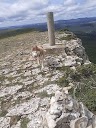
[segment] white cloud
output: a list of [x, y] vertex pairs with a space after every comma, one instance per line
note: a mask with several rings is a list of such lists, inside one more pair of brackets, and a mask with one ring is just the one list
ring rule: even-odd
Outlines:
[[29, 22], [31, 23], [38, 22], [44, 22], [46, 19], [46, 15], [45, 17], [46, 12], [51, 11], [53, 11], [56, 19], [68, 19], [82, 17], [95, 16], [96, 8], [96, 0], [85, 0], [84, 2], [80, 3], [80, 1], [74, 0], [64, 0], [62, 5], [58, 2], [57, 4], [52, 4], [52, 1], [50, 0], [13, 0], [13, 2], [8, 2], [11, 0], [0, 0], [0, 22], [5, 25], [6, 24], [11, 25], [11, 23], [15, 24], [19, 24], [20, 23], [25, 24]]
[[71, 4], [71, 6], [76, 4], [76, 1], [74, 0], [64, 0], [64, 5], [66, 6], [70, 6]]
[[1, 6], [0, 13], [0, 17], [8, 19], [7, 18], [23, 15], [23, 17], [25, 12], [26, 17], [29, 13], [30, 15], [30, 11], [33, 15], [36, 14], [37, 10], [39, 11], [41, 9], [47, 6], [48, 4], [48, 0], [31, 0], [33, 1], [27, 0], [17, 0], [16, 2], [12, 3], [9, 4], [4, 2], [0, 2], [0, 8]]

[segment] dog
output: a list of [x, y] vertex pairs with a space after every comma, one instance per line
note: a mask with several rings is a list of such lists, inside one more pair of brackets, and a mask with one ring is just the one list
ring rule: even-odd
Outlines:
[[44, 59], [46, 50], [43, 50], [45, 49], [41, 46], [36, 46], [38, 45], [32, 47], [32, 53], [33, 59], [34, 57], [37, 61], [37, 64], [40, 65], [41, 65], [41, 69], [45, 68], [44, 67]]

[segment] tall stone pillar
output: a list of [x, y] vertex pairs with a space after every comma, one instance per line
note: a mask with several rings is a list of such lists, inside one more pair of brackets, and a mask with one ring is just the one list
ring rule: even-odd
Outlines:
[[54, 32], [55, 30], [54, 25], [54, 21], [53, 12], [48, 12], [47, 15], [47, 24], [48, 30], [49, 42], [50, 46], [56, 45], [55, 44], [55, 37]]

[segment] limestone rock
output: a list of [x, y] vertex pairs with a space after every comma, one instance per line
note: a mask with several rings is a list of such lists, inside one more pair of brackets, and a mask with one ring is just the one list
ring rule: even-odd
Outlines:
[[84, 117], [85, 116], [81, 117], [78, 119], [78, 118], [74, 120], [73, 119], [70, 123], [70, 127], [73, 128], [87, 128], [88, 120], [88, 118], [86, 116]]
[[[63, 93], [67, 91], [68, 92], [67, 89], [71, 89], [70, 85], [69, 87], [66, 87], [62, 90], [64, 91], [56, 91], [55, 96], [51, 98], [50, 105], [50, 107], [47, 113], [46, 114], [46, 118], [48, 125], [49, 128], [64, 128], [62, 127], [67, 128], [88, 128], [92, 126], [94, 127], [92, 128], [95, 128], [96, 126], [96, 116], [87, 109], [83, 104], [84, 103], [80, 103], [73, 99], [72, 98], [68, 93], [67, 93]], [[92, 120], [90, 124], [90, 119]]]
[[58, 58], [54, 57], [48, 56], [50, 57], [46, 58], [46, 62], [48, 67], [53, 68], [62, 67], [62, 61], [57, 57]]
[[36, 91], [35, 92], [35, 93], [39, 93], [45, 91], [50, 95], [50, 94], [54, 94], [54, 92], [59, 91], [57, 90], [61, 90], [60, 89], [57, 84], [50, 84]]
[[15, 94], [18, 90], [22, 88], [22, 85], [19, 85], [15, 86], [7, 87], [0, 91], [0, 97], [6, 96], [7, 95], [11, 95]]
[[6, 128], [10, 127], [10, 117], [1, 117], [0, 120], [0, 128]]
[[[87, 55], [85, 51], [85, 49], [82, 45], [82, 41], [78, 38], [76, 40], [72, 40], [68, 41], [65, 42], [65, 54], [66, 52], [67, 56], [71, 56], [72, 57], [70, 61], [69, 62], [69, 63], [67, 62], [64, 64], [70, 66], [72, 64], [72, 66], [75, 65], [76, 61], [77, 63], [79, 58], [80, 64], [86, 63], [86, 61], [89, 61], [90, 62]], [[68, 58], [69, 57], [65, 58], [68, 59]], [[78, 57], [78, 59], [75, 58]], [[75, 59], [73, 59], [74, 57]], [[81, 58], [81, 62], [80, 60]], [[74, 60], [74, 62], [72, 61]], [[71, 64], [69, 64], [70, 62]]]
[[32, 99], [27, 102], [25, 102], [19, 105], [16, 105], [16, 106], [9, 109], [8, 112], [7, 116], [21, 115], [24, 115], [29, 114], [36, 111], [38, 108], [40, 100], [40, 98], [34, 98]]
[[71, 56], [67, 56], [65, 59], [64, 65], [67, 66], [76, 66], [76, 62], [75, 58]]
[[[77, 68], [76, 67], [76, 66], [84, 64], [90, 64], [90, 61], [89, 61], [84, 48], [82, 45], [82, 41], [78, 38], [70, 40], [71, 41], [63, 40], [59, 40], [59, 37], [65, 37], [69, 34], [74, 34], [69, 32], [68, 33], [58, 34], [57, 32], [56, 37], [56, 43], [61, 44], [63, 42], [64, 46], [60, 52], [60, 55], [58, 50], [56, 50], [55, 54], [49, 52], [46, 56], [45, 54], [44, 63], [44, 68], [42, 71], [34, 59], [32, 58], [30, 45], [29, 43], [24, 41], [17, 42], [16, 46], [18, 46], [19, 47], [15, 50], [17, 51], [9, 52], [13, 50], [11, 50], [8, 52], [6, 51], [2, 57], [0, 59], [0, 112], [0, 116], [4, 116], [0, 118], [0, 128], [20, 128], [22, 119], [25, 118], [23, 117], [28, 118], [28, 122], [25, 121], [27, 128], [49, 128], [60, 128], [64, 127], [65, 128], [70, 128], [70, 124], [73, 120], [75, 125], [77, 121], [78, 123], [79, 118], [82, 119], [82, 117], [88, 118], [88, 123], [87, 127], [90, 128], [96, 128], [96, 116], [92, 113], [81, 103], [80, 103], [71, 97], [68, 93], [68, 92], [70, 88], [67, 87], [62, 89], [62, 88], [57, 85], [57, 81], [64, 76], [66, 72], [63, 70], [61, 71], [62, 67], [65, 66], [69, 67], [69, 68], [75, 72]], [[29, 41], [32, 44], [37, 42], [41, 44], [44, 40], [47, 44], [48, 42], [47, 32], [43, 33], [38, 32], [34, 33], [36, 34], [31, 33], [31, 38], [32, 36], [35, 38]], [[10, 119], [12, 123], [13, 122], [12, 118], [13, 117], [17, 117], [20, 116], [21, 118], [20, 120], [14, 121], [14, 125], [10, 126]], [[74, 85], [70, 84], [71, 88]], [[67, 79], [71, 82], [70, 78]], [[17, 45], [20, 44], [20, 47]], [[41, 37], [43, 37], [43, 41], [42, 39]], [[60, 70], [56, 70], [56, 69], [60, 69]], [[51, 102], [50, 100], [51, 97]], [[46, 115], [46, 120], [45, 118]]]

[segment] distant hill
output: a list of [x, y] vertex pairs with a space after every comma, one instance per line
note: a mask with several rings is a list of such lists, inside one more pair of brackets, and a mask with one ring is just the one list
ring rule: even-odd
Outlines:
[[[75, 19], [65, 20], [61, 20], [55, 21], [55, 28], [56, 30], [61, 29], [65, 27], [66, 27], [72, 30], [77, 31], [82, 30], [83, 27], [83, 29], [87, 28], [89, 30], [91, 27], [93, 30], [94, 25], [96, 28], [96, 17], [92, 17], [90, 18], [81, 18]], [[32, 28], [39, 29], [41, 31], [46, 31], [47, 29], [47, 23], [39, 23], [35, 24], [23, 25], [17, 26], [13, 26], [0, 28], [0, 30], [6, 31], [4, 30], [9, 30], [12, 29], [10, 30], [17, 29]]]

